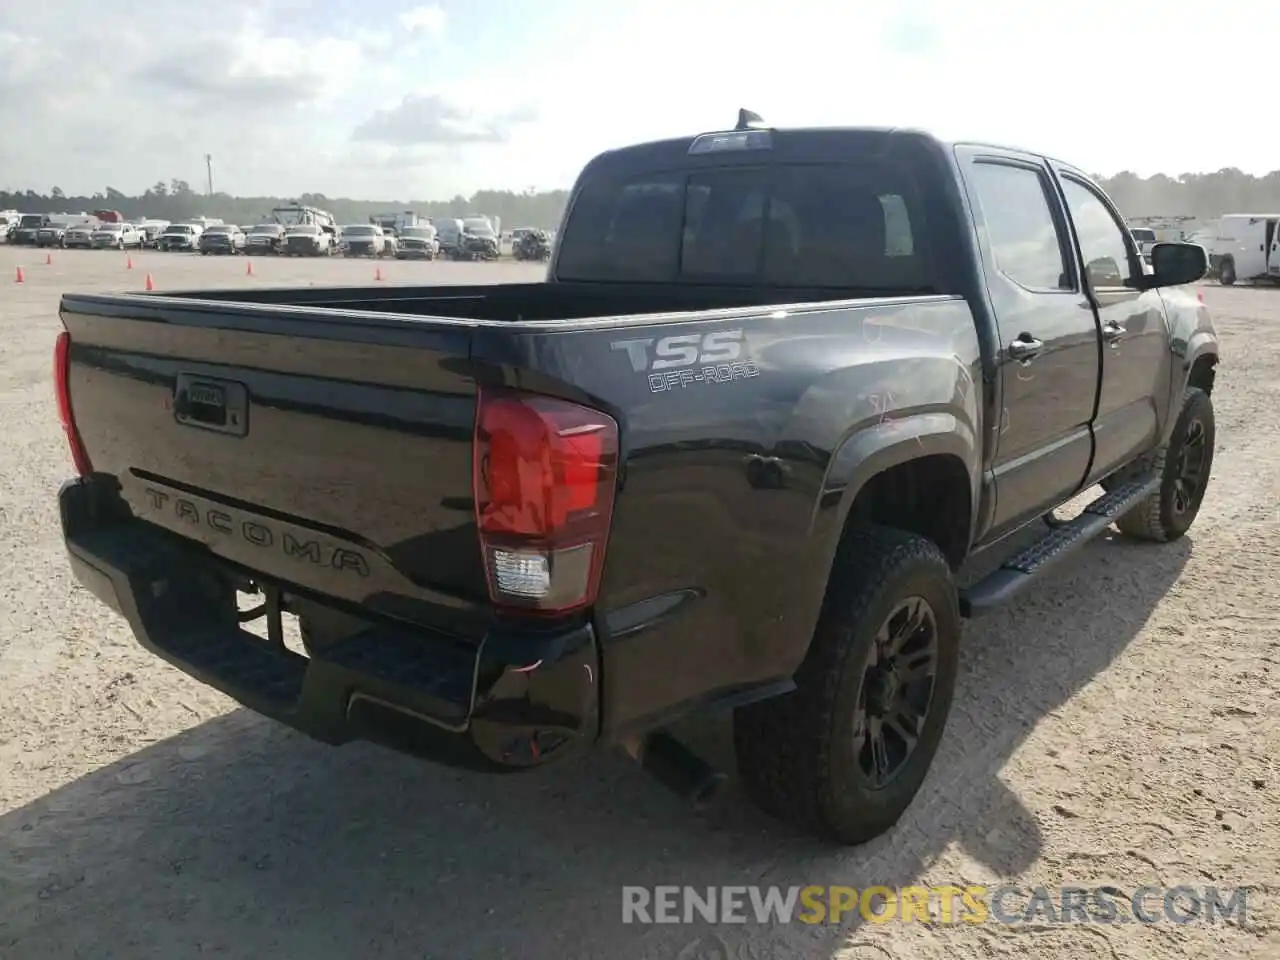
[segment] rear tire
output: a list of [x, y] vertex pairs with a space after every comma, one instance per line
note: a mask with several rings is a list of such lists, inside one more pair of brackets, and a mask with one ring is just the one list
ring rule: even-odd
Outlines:
[[1209, 395], [1199, 388], [1189, 387], [1183, 392], [1182, 405], [1169, 440], [1158, 448], [1103, 482], [1104, 489], [1113, 488], [1132, 476], [1153, 472], [1161, 475], [1161, 484], [1158, 490], [1116, 521], [1117, 528], [1127, 537], [1138, 540], [1163, 543], [1179, 539], [1188, 531], [1198, 514], [1211, 474], [1216, 435], [1213, 406]]
[[[921, 537], [893, 529], [877, 527], [849, 532], [840, 546], [820, 620], [805, 659], [795, 677], [795, 692], [736, 709], [733, 730], [739, 773], [748, 796], [766, 813], [828, 840], [849, 845], [864, 843], [891, 829], [914, 800], [938, 749], [955, 689], [961, 624], [957, 593], [947, 561], [935, 544]], [[876, 776], [893, 760], [898, 761], [887, 778]]]
[[1237, 278], [1233, 260], [1228, 259], [1222, 262], [1219, 269], [1219, 283], [1227, 287], [1235, 284]]

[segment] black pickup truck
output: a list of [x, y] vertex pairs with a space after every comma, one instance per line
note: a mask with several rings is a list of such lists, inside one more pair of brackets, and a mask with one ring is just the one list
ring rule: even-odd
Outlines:
[[[1007, 601], [1112, 523], [1132, 538], [1166, 542], [1186, 533], [1203, 499], [1214, 450], [1213, 384], [1219, 344], [1203, 304], [1183, 286], [1204, 276], [1205, 250], [1192, 244], [1156, 243], [1147, 267], [1113, 204], [1082, 171], [1033, 153], [888, 129], [772, 129], [745, 111], [736, 129], [616, 149], [593, 159], [574, 186], [545, 282], [470, 286], [270, 289], [63, 297], [55, 366], [60, 413], [78, 475], [59, 492], [66, 546], [78, 581], [125, 617], [146, 648], [253, 709], [332, 744], [361, 737], [449, 764], [496, 771], [528, 769], [600, 744], [621, 747], [682, 795], [704, 801], [724, 777], [670, 733], [672, 721], [696, 709], [733, 708], [737, 762], [746, 791], [765, 810], [839, 843], [860, 843], [890, 828], [912, 801], [939, 746], [954, 690], [961, 621]], [[962, 591], [955, 575], [969, 557], [1043, 521], [1043, 538]], [[1070, 521], [1054, 508], [1098, 485], [1101, 495]], [[297, 617], [306, 655], [285, 643], [284, 616]]]

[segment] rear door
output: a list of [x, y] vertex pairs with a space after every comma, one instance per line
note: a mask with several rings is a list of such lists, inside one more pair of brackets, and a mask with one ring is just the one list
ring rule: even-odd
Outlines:
[[1057, 172], [1080, 251], [1080, 263], [1091, 305], [1098, 319], [1102, 342], [1102, 381], [1094, 427], [1095, 451], [1091, 479], [1104, 476], [1156, 444], [1169, 412], [1168, 405], [1172, 359], [1169, 348], [1169, 332], [1162, 299], [1158, 290], [1138, 291], [1125, 285], [1125, 281], [1143, 272], [1137, 248], [1120, 215], [1104, 195], [1080, 173], [1060, 166]]
[[993, 469], [997, 503], [991, 536], [998, 536], [1067, 498], [1082, 486], [1092, 457], [1091, 428], [1099, 378], [1099, 330], [1092, 306], [1081, 286], [1064, 211], [1048, 167], [1042, 158], [980, 147], [959, 146], [956, 150], [974, 212], [988, 292], [996, 315], [1002, 346], [1000, 358], [1000, 429]]

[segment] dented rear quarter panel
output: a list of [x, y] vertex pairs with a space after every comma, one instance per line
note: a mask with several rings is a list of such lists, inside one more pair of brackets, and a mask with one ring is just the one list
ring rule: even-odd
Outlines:
[[494, 338], [478, 336], [473, 356], [482, 378], [561, 394], [608, 410], [622, 426], [622, 470], [598, 611], [604, 644], [605, 728], [617, 733], [650, 725], [667, 712], [741, 688], [788, 682], [810, 643], [846, 511], [865, 482], [885, 468], [929, 454], [951, 454], [965, 463], [975, 505], [981, 471], [982, 403], [979, 345], [970, 307], [959, 297], [912, 297], [618, 318], [562, 324], [525, 323]]

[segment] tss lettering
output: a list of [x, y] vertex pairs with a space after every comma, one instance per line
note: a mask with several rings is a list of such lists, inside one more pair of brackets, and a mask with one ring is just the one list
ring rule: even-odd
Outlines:
[[612, 342], [611, 349], [615, 351], [625, 351], [635, 372], [657, 371], [683, 368], [699, 365], [714, 365], [738, 361], [744, 353], [744, 330], [736, 329], [700, 334], [684, 334], [658, 338], [641, 338]]

